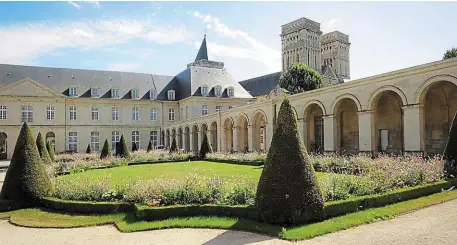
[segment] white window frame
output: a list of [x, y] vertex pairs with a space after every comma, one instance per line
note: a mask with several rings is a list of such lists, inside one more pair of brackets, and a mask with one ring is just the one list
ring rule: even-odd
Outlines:
[[69, 96], [74, 97], [78, 96], [77, 87], [75, 86], [70, 86], [69, 89]]
[[0, 120], [6, 120], [7, 118], [7, 109], [6, 105], [0, 105]]
[[100, 97], [99, 92], [99, 88], [95, 87], [94, 87], [92, 88], [91, 89], [91, 97], [94, 98], [98, 98]]
[[120, 142], [120, 135], [119, 131], [112, 131], [112, 150], [115, 151], [116, 149], [116, 144]]
[[69, 109], [69, 120], [76, 120], [77, 118], [77, 113], [76, 106], [70, 106]]
[[157, 109], [155, 108], [151, 108], [151, 115], [150, 119], [153, 121], [156, 121], [157, 119]]
[[209, 90], [207, 85], [203, 85], [202, 87], [201, 85], [201, 95], [205, 97], [208, 96], [208, 90]]
[[206, 105], [202, 105], [201, 113], [203, 117], [204, 116], [208, 115], [208, 106]]
[[119, 107], [115, 106], [113, 107], [112, 108], [112, 120], [114, 121], [118, 121], [119, 119]]
[[131, 95], [132, 99], [139, 99], [139, 89], [135, 88], [131, 90]]
[[99, 120], [99, 108], [97, 107], [92, 107], [91, 112], [91, 116], [92, 120]]
[[227, 90], [227, 96], [231, 98], [234, 97], [234, 88], [232, 87], [228, 87]]
[[169, 119], [168, 117], [169, 121], [174, 121], [175, 119], [175, 113], [174, 109], [171, 109], [170, 107], [169, 112]]
[[216, 107], [216, 112], [221, 112], [222, 110], [222, 106], [218, 105]]
[[133, 107], [132, 108], [132, 121], [139, 121], [139, 107], [135, 106]]
[[222, 86], [219, 85], [215, 87], [215, 94], [217, 97], [221, 97], [222, 95]]
[[26, 106], [21, 106], [21, 122], [24, 122], [33, 123], [33, 107], [29, 105], [24, 105]]
[[119, 98], [119, 88], [112, 88], [111, 91], [111, 98]]
[[168, 96], [168, 100], [175, 100], [175, 91], [173, 90], [169, 90], [167, 94]]
[[48, 105], [46, 108], [46, 119], [49, 120], [54, 120], [55, 118], [55, 107], [51, 105]]
[[68, 148], [70, 151], [77, 152], [78, 148], [77, 132], [69, 132], [69, 148]]
[[92, 152], [96, 152], [100, 151], [100, 136], [99, 132], [93, 131], [95, 132], [91, 132], [91, 136], [90, 147]]
[[156, 100], [157, 98], [157, 90], [156, 89], [151, 89], [150, 92], [149, 96], [150, 94], [150, 99], [152, 100]]
[[158, 143], [158, 131], [154, 130], [152, 131], [150, 131], [150, 140], [152, 143], [153, 147], [157, 147]]
[[137, 146], [137, 149], [140, 149], [140, 136], [139, 131], [132, 131], [132, 147], [134, 142]]

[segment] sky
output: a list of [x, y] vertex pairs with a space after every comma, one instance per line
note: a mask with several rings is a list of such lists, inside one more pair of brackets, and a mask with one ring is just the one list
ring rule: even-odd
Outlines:
[[193, 62], [205, 33], [207, 37], [209, 59], [224, 62], [227, 70], [237, 80], [243, 80], [281, 70], [281, 25], [303, 17], [319, 22], [324, 33], [337, 30], [349, 35], [351, 80], [357, 79], [440, 60], [447, 49], [457, 46], [457, 27], [456, 23], [457, 2], [102, 2], [0, 2], [0, 63], [53, 67], [140, 72], [164, 75], [175, 75], [185, 69], [187, 64]]

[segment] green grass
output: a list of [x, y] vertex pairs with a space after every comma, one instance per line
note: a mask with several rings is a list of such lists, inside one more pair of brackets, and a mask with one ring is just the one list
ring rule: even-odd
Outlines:
[[[82, 177], [86, 177], [89, 179], [99, 179], [105, 176], [111, 176], [111, 181], [117, 183], [140, 177], [141, 178], [151, 179], [158, 178], [181, 179], [190, 172], [195, 171], [201, 175], [210, 177], [215, 176], [225, 179], [229, 179], [234, 178], [242, 180], [253, 180], [258, 181], [262, 171], [262, 166], [251, 166], [202, 161], [193, 161], [191, 162], [177, 162], [171, 163], [149, 164], [142, 165], [124, 166], [108, 169], [92, 170], [74, 175], [59, 176], [62, 180], [74, 178], [75, 176]], [[318, 177], [327, 174], [325, 173], [317, 173]]]

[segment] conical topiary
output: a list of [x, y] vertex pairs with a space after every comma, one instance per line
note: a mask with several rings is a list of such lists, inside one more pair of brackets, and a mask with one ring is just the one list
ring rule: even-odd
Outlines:
[[132, 150], [131, 148], [132, 152], [134, 152], [138, 150], [138, 144], [134, 142], [132, 142]]
[[152, 151], [153, 150], [152, 145], [152, 141], [150, 140], [148, 144], [147, 151], [148, 152]]
[[91, 154], [91, 148], [89, 143], [86, 149], [86, 153], [88, 154]]
[[55, 152], [54, 147], [50, 141], [49, 140], [46, 144], [46, 147], [48, 151], [50, 159], [52, 160], [50, 161], [55, 161]]
[[5, 199], [12, 200], [25, 205], [32, 204], [42, 197], [49, 195], [52, 189], [52, 184], [43, 162], [40, 156], [35, 142], [32, 136], [31, 130], [28, 125], [24, 123], [19, 134], [11, 161], [7, 171], [0, 195], [0, 199]]
[[457, 116], [457, 112], [454, 116], [453, 121], [451, 126], [447, 143], [443, 154], [444, 166], [445, 175], [452, 178], [457, 176], [457, 122], [456, 118]]
[[178, 152], [178, 148], [177, 146], [176, 139], [174, 136], [172, 142], [170, 149], [170, 153]]
[[323, 214], [324, 202], [317, 182], [317, 178], [305, 148], [300, 139], [296, 116], [287, 98], [286, 98], [281, 105], [271, 144], [263, 170], [258, 185], [256, 197], [256, 205], [259, 211], [261, 220], [265, 222], [285, 226], [304, 224], [310, 221], [319, 220], [323, 218]]
[[123, 157], [121, 158], [126, 158], [130, 157], [130, 154], [129, 149], [128, 149], [124, 138], [123, 135], [122, 135], [118, 144], [118, 146], [116, 150], [116, 156]]
[[112, 155], [111, 150], [108, 143], [108, 142], [106, 138], [100, 155], [100, 159], [103, 159], [111, 156]]
[[202, 143], [200, 149], [200, 156], [201, 158], [205, 158], [207, 154], [212, 152], [212, 148], [208, 141], [208, 138], [206, 133], [204, 133]]
[[36, 139], [36, 143], [39, 154], [44, 163], [46, 164], [51, 162], [51, 159], [47, 150], [45, 143], [41, 134], [41, 132], [39, 132], [37, 137]]

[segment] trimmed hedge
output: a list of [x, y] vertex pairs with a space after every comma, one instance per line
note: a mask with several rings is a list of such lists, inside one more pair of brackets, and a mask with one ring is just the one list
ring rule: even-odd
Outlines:
[[61, 199], [48, 197], [41, 200], [41, 205], [47, 208], [71, 213], [93, 213], [102, 214], [124, 212], [129, 212], [134, 210], [134, 205], [129, 203], [121, 202], [93, 202], [81, 201], [63, 200]]
[[21, 204], [12, 200], [2, 199], [0, 199], [0, 212], [6, 212], [15, 210], [28, 207], [27, 205]]
[[264, 161], [242, 161], [230, 160], [212, 159], [207, 159], [209, 158], [203, 160], [207, 161], [223, 163], [234, 164], [241, 165], [256, 166], [260, 166], [264, 165]]

